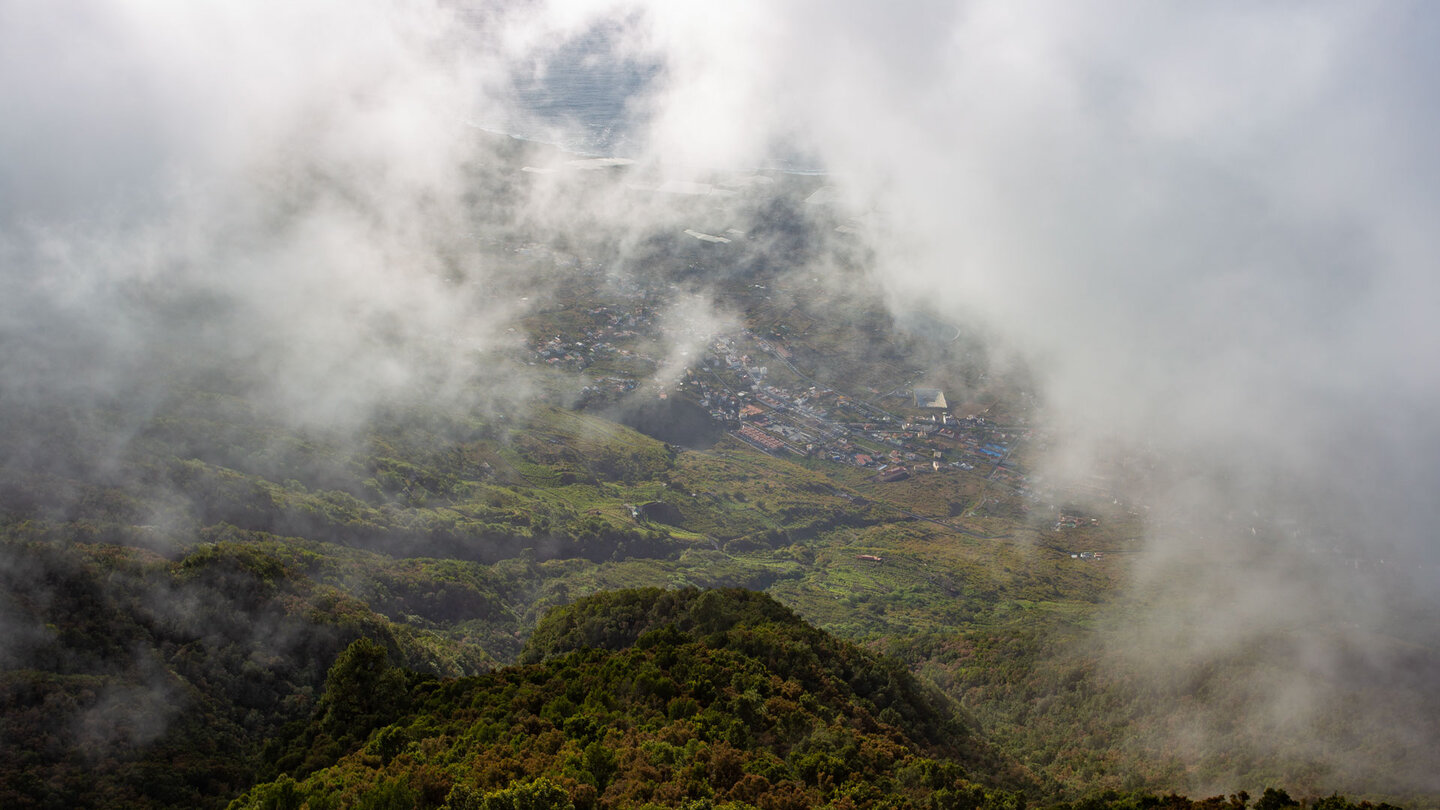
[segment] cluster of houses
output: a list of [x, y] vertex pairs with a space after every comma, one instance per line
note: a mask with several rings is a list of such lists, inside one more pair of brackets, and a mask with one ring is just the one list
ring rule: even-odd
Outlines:
[[790, 352], [779, 341], [760, 338], [747, 330], [738, 334], [712, 338], [707, 356], [686, 377], [681, 388], [716, 420], [725, 423], [736, 437], [766, 452], [815, 456], [873, 471], [879, 481], [887, 482], [944, 469], [972, 470], [983, 467], [991, 475], [1026, 492], [1025, 476], [1009, 459], [1013, 442], [1026, 434], [990, 424], [980, 416], [956, 417], [947, 410], [944, 392], [936, 389], [916, 391], [914, 399], [932, 414], [905, 419], [819, 384], [795, 391], [768, 381], [768, 370], [749, 352], [766, 353], [788, 366]]
[[1054, 530], [1058, 532], [1067, 529], [1072, 529], [1084, 526], [1089, 526], [1098, 525], [1099, 521], [1098, 518], [1090, 517], [1074, 513], [1069, 513], [1061, 511], [1054, 526]]
[[[681, 381], [681, 396], [699, 405], [738, 438], [766, 452], [814, 456], [872, 471], [879, 481], [893, 481], [946, 469], [981, 470], [1026, 492], [1025, 474], [1014, 465], [1010, 450], [1024, 434], [987, 423], [982, 416], [953, 416], [943, 390], [918, 388], [913, 391], [914, 408], [906, 418], [818, 383], [795, 391], [772, 381], [770, 363], [795, 370], [793, 354], [781, 338], [763, 337], [748, 329], [709, 338], [706, 351], [693, 358]], [[532, 362], [577, 372], [605, 368], [610, 374], [594, 377], [581, 393], [582, 402], [613, 400], [635, 390], [662, 362], [646, 354], [636, 340], [662, 336], [654, 292], [632, 282], [613, 301], [573, 311], [575, 327], [531, 341]], [[559, 264], [580, 261], [539, 245], [521, 245], [514, 252]], [[583, 269], [599, 273], [599, 265], [585, 259]]]
[[532, 348], [535, 361], [576, 371], [584, 370], [598, 360], [609, 357], [629, 357], [651, 364], [656, 362], [655, 358], [622, 345], [638, 337], [656, 335], [656, 312], [644, 303], [637, 303], [629, 307], [599, 306], [589, 309], [585, 314], [592, 319], [592, 325], [583, 328], [575, 335], [555, 335], [545, 340], [535, 339]]
[[748, 443], [770, 453], [786, 451], [788, 448], [784, 440], [751, 424], [743, 424], [736, 432], [737, 436]]

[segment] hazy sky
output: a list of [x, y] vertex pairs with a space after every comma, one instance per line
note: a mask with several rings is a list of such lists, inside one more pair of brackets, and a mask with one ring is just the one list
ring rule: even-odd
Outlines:
[[[1083, 468], [1116, 437], [1171, 465], [1150, 490], [1154, 576], [1219, 549], [1253, 558], [1251, 522], [1296, 516], [1307, 529], [1298, 549], [1320, 534], [1350, 557], [1403, 561], [1391, 599], [1356, 613], [1342, 574], [1283, 555], [1193, 582], [1203, 600], [1178, 599], [1156, 628], [1208, 618], [1222, 640], [1195, 637], [1201, 650], [1338, 615], [1372, 632], [1436, 596], [1436, 561], [1440, 464], [1440, 235], [1438, 8], [1425, 2], [1146, 3], [1142, 2], [517, 2], [463, 6], [429, 2], [163, 3], [85, 0], [66, 4], [0, 3], [0, 371], [11, 399], [103, 393], [121, 385], [158, 352], [232, 364], [276, 403], [318, 423], [356, 416], [375, 395], [424, 387], [459, 388], [468, 373], [450, 347], [489, 345], [512, 304], [497, 270], [468, 259], [469, 169], [488, 159], [466, 123], [512, 115], [516, 81], [536, 77], [563, 42], [604, 26], [619, 53], [656, 70], [631, 103], [645, 157], [679, 177], [705, 166], [746, 167], [797, 154], [829, 171], [848, 204], [865, 213], [878, 274], [900, 311], [921, 300], [1028, 358], [1067, 448], [1043, 473]], [[587, 214], [623, 228], [635, 212], [618, 209]], [[463, 295], [450, 283], [457, 265], [473, 283]]]

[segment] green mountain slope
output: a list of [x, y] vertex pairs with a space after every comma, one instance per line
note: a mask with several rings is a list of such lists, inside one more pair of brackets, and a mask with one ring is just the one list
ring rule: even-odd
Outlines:
[[[1195, 801], [1173, 794], [1098, 792], [1077, 803], [1053, 803], [1052, 795], [992, 748], [954, 704], [897, 664], [815, 629], [765, 594], [735, 590], [640, 590], [601, 593], [547, 614], [516, 665], [478, 676], [438, 681], [389, 665], [385, 649], [363, 638], [345, 650], [329, 673], [324, 695], [306, 725], [270, 751], [279, 778], [252, 788], [230, 805], [231, 810], [257, 808], [662, 808], [923, 808], [957, 810], [1024, 810], [1037, 797], [1054, 810], [1247, 810], [1251, 805], [1245, 792]], [[1370, 810], [1339, 796], [1299, 802], [1282, 790], [1266, 788], [1253, 810]]]
[[231, 532], [231, 539], [201, 544], [175, 562], [137, 549], [98, 544], [76, 545], [28, 534], [22, 526], [0, 541], [0, 616], [6, 632], [0, 693], [0, 807], [215, 807], [255, 778], [260, 749], [285, 723], [307, 718], [335, 655], [357, 638], [373, 638], [405, 665], [445, 675], [474, 671], [488, 660], [481, 649], [446, 643], [382, 616], [341, 590], [306, 576], [319, 556], [290, 544]]
[[[612, 589], [746, 588], [763, 592], [827, 633], [892, 655], [960, 705], [991, 751], [1022, 764], [1047, 800], [1079, 800], [1102, 791], [1252, 789], [1280, 781], [1309, 792], [1431, 791], [1436, 753], [1398, 741], [1388, 730], [1400, 713], [1439, 717], [1428, 694], [1437, 656], [1402, 639], [1345, 653], [1332, 672], [1351, 673], [1333, 690], [1332, 736], [1363, 755], [1347, 770], [1281, 718], [1253, 720], [1245, 688], [1314, 674], [1274, 671], [1261, 662], [1232, 657], [1159, 685], [1135, 662], [1108, 660], [1102, 640], [1121, 638], [1131, 609], [1114, 599], [1144, 556], [1141, 519], [1117, 504], [1060, 525], [1055, 510], [1017, 489], [1000, 468], [943, 467], [889, 484], [865, 469], [817, 455], [767, 455], [727, 434], [702, 450], [671, 446], [592, 412], [541, 404], [502, 413], [397, 403], [351, 429], [302, 428], [247, 398], [244, 383], [215, 378], [141, 381], [114, 401], [64, 409], [0, 402], [0, 688], [0, 806], [218, 807], [281, 763], [287, 725], [309, 723], [331, 661], [359, 636], [377, 640], [397, 666], [438, 676], [476, 675], [501, 663], [547, 668], [558, 653], [595, 647], [633, 657], [639, 637], [669, 623], [695, 643], [711, 641], [690, 602], [662, 621], [647, 608], [614, 596], [598, 629], [584, 612], [548, 611]], [[849, 659], [828, 640], [791, 627], [776, 638], [822, 682], [850, 677], [822, 662]], [[284, 771], [319, 768], [369, 738], [364, 721], [306, 749]], [[914, 702], [866, 700], [877, 724], [903, 727]], [[1195, 727], [1222, 743], [1177, 749]], [[938, 743], [921, 725], [904, 731], [920, 750]], [[1012, 428], [976, 428], [986, 442]], [[1364, 678], [1375, 670], [1398, 673], [1380, 684]], [[1155, 583], [1156, 599], [1185, 582]], [[886, 449], [855, 432], [857, 448]], [[996, 779], [1014, 766], [976, 770]]]
[[[405, 694], [385, 692], [384, 682], [401, 683], [395, 669], [354, 667], [355, 658], [382, 658], [379, 648], [360, 642], [341, 657], [311, 723], [279, 759], [287, 775], [252, 790], [231, 807], [493, 807], [501, 796], [556, 789], [554, 796], [579, 808], [658, 806], [860, 807], [925, 806], [1016, 806], [1021, 799], [997, 786], [1017, 787], [1025, 781], [1016, 768], [991, 751], [945, 697], [923, 686], [901, 666], [814, 629], [766, 595], [743, 591], [651, 590], [603, 593], [549, 613], [521, 657], [527, 663], [475, 677], [414, 683]], [[356, 710], [345, 716], [374, 719], [372, 732], [329, 767], [313, 768], [337, 737], [334, 706], [344, 701], [393, 708], [394, 720]]]

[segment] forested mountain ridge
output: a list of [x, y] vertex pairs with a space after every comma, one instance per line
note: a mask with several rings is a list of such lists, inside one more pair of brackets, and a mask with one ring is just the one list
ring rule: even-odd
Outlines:
[[[1064, 810], [1247, 810], [1250, 798], [1245, 792], [1195, 801], [1176, 795], [1105, 792], [1073, 805], [1048, 801], [1055, 787], [1042, 787], [1012, 761], [994, 752], [952, 703], [896, 664], [812, 628], [770, 597], [754, 592], [644, 589], [601, 593], [548, 613], [516, 665], [478, 676], [439, 681], [389, 666], [384, 649], [362, 638], [340, 655], [308, 725], [268, 752], [281, 775], [230, 803], [230, 810], [257, 808], [625, 808], [947, 808], [958, 810], [1021, 810], [1035, 803]], [[1300, 802], [1282, 790], [1267, 788], [1254, 810], [1359, 810], [1373, 807], [1337, 796]]]
[[[809, 627], [768, 596], [739, 590], [667, 592], [654, 589], [603, 593], [551, 612], [519, 664], [484, 675], [441, 682], [422, 679], [403, 695], [380, 684], [401, 681], [376, 646], [359, 641], [340, 658], [310, 724], [278, 759], [281, 780], [253, 790], [231, 807], [263, 807], [294, 799], [315, 807], [363, 806], [384, 796], [405, 797], [397, 806], [489, 807], [497, 795], [557, 787], [578, 807], [753, 805], [765, 807], [878, 806], [952, 796], [996, 806], [1015, 803], [1017, 796], [985, 785], [1022, 784], [1019, 769], [987, 749], [944, 697], [921, 686], [904, 668]], [[330, 705], [346, 699], [390, 708], [400, 716], [365, 733], [347, 729], [353, 748], [327, 768], [314, 768], [337, 737]]]

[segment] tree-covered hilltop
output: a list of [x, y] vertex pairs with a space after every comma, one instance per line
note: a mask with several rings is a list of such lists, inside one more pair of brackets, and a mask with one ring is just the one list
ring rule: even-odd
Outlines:
[[[590, 648], [618, 651], [658, 638], [676, 643], [702, 642], [707, 648], [731, 650], [759, 661], [773, 673], [831, 702], [856, 702], [883, 724], [904, 729], [919, 742], [973, 759], [983, 756], [972, 725], [962, 721], [953, 704], [935, 689], [924, 685], [896, 660], [875, 655], [809, 625], [769, 595], [738, 589], [667, 591], [651, 588], [600, 593], [548, 613], [538, 625], [519, 661], [531, 663]], [[997, 770], [997, 762], [989, 762], [986, 769]]]
[[517, 665], [472, 677], [438, 681], [392, 666], [382, 646], [361, 638], [339, 656], [308, 724], [270, 752], [277, 779], [254, 787], [230, 804], [230, 810], [281, 808], [443, 808], [692, 808], [909, 808], [938, 810], [1244, 810], [1396, 810], [1338, 796], [1298, 801], [1283, 790], [1269, 788], [1252, 804], [1246, 792], [1195, 801], [1176, 794], [1101, 792], [1077, 802], [1055, 802], [1055, 786], [1041, 785], [1012, 762], [993, 752], [953, 703], [919, 682], [897, 663], [816, 630], [766, 594], [737, 590], [631, 590], [600, 593], [546, 615]]
[[362, 639], [346, 650], [333, 669], [310, 723], [274, 759], [280, 778], [247, 792], [231, 808], [320, 807], [680, 807], [1021, 807], [1020, 787], [1035, 787], [1018, 767], [991, 751], [945, 697], [921, 684], [897, 663], [820, 632], [765, 594], [740, 590], [642, 589], [598, 594], [549, 613], [521, 657], [526, 663], [474, 677], [418, 681], [384, 664], [384, 650]]

